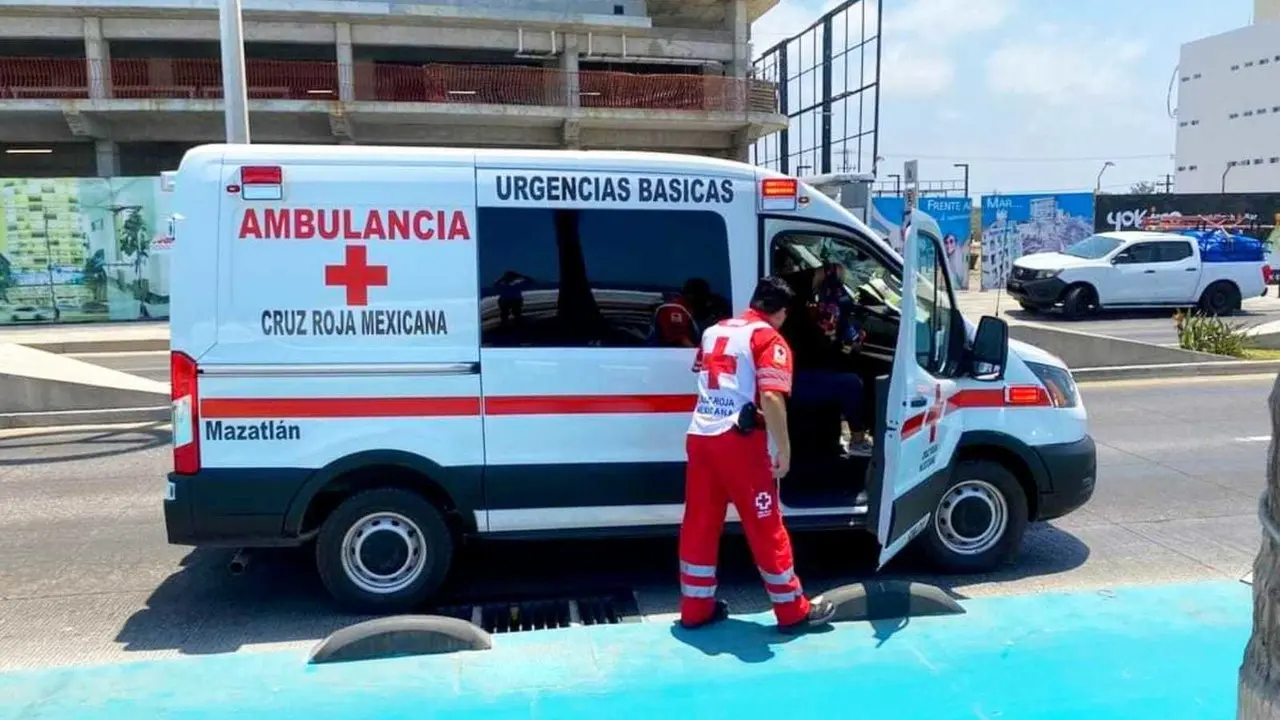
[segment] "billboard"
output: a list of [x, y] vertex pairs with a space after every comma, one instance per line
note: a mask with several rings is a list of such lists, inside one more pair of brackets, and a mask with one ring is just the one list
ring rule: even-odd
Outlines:
[[[972, 241], [971, 222], [972, 202], [970, 198], [956, 198], [923, 196], [919, 200], [919, 208], [937, 221], [941, 230], [953, 287], [957, 289], [969, 289], [968, 260]], [[903, 246], [901, 224], [905, 209], [904, 197], [898, 196], [882, 196], [873, 199], [871, 219], [871, 227], [886, 237], [895, 250], [901, 253]]]
[[983, 290], [1003, 287], [1015, 260], [1025, 255], [1043, 252], [1057, 252], [1094, 232], [1094, 197], [1092, 193], [1068, 193], [982, 196], [981, 201], [981, 286]]
[[0, 178], [0, 326], [56, 322], [116, 321], [168, 317], [168, 252], [172, 245], [168, 221], [167, 194], [161, 192], [158, 178]]
[[1276, 229], [1280, 222], [1280, 193], [1236, 193], [1232, 194], [1202, 194], [1102, 195], [1097, 198], [1093, 225], [1096, 231], [1139, 230], [1221, 229], [1245, 234], [1258, 239], [1271, 241], [1273, 251], [1280, 236]]

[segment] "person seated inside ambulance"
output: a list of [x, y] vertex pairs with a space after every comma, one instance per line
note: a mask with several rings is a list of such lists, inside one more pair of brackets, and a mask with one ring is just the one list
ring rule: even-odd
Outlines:
[[650, 343], [662, 347], [696, 347], [701, 339], [703, 330], [729, 315], [728, 311], [714, 294], [706, 280], [699, 278], [690, 278], [683, 286], [679, 293], [668, 295], [654, 311], [650, 331]]
[[839, 407], [839, 415], [848, 428], [844, 451], [847, 456], [869, 456], [871, 452], [863, 378], [854, 368], [857, 353], [867, 335], [859, 321], [860, 310], [846, 289], [846, 271], [842, 265], [828, 260], [821, 267], [793, 272], [788, 279], [796, 289], [808, 289], [797, 293], [798, 304], [782, 332], [794, 349], [795, 371], [791, 401], [795, 406], [808, 409], [835, 404]]

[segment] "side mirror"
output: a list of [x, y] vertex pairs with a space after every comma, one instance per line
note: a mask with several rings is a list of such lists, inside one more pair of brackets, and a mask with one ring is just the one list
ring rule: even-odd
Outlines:
[[1114, 265], [1129, 263], [1132, 257], [1126, 252], [1121, 252], [1112, 257], [1111, 264]]
[[1009, 344], [1009, 332], [1007, 322], [994, 316], [985, 316], [980, 319], [970, 354], [971, 366], [971, 374], [976, 378], [996, 380], [1002, 379], [1007, 363]]

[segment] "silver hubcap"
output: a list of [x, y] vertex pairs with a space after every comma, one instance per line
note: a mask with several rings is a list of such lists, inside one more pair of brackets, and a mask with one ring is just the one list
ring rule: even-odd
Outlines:
[[[1008, 522], [1008, 506], [1003, 494], [991, 484], [981, 480], [967, 480], [959, 483], [948, 490], [939, 503], [935, 519], [936, 532], [943, 545], [952, 552], [963, 555], [973, 555], [982, 553], [994, 547], [1004, 535]], [[974, 517], [987, 519], [974, 522]]]
[[343, 569], [349, 579], [363, 591], [376, 594], [391, 594], [402, 590], [411, 584], [420, 576], [427, 564], [427, 556], [420, 528], [406, 516], [391, 512], [380, 512], [365, 516], [352, 525], [344, 537], [341, 548]]

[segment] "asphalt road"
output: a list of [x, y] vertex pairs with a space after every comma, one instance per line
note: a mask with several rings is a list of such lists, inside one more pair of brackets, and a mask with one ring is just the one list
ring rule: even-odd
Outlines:
[[[225, 571], [231, 552], [167, 546], [160, 512], [170, 437], [163, 425], [126, 428], [0, 430], [0, 669], [119, 661], [161, 656], [309, 646], [316, 640], [357, 619], [334, 612], [304, 551], [274, 551], [255, 554], [245, 574], [234, 576]], [[1261, 540], [1254, 510], [1263, 481], [1268, 427], [1265, 401], [1273, 380], [1269, 376], [1099, 384], [1082, 389], [1100, 447], [1099, 490], [1089, 506], [1057, 522], [1032, 527], [1018, 563], [992, 576], [932, 578], [960, 597], [1245, 576]], [[505, 544], [467, 548], [450, 592], [462, 596], [624, 588], [636, 590], [642, 610], [651, 616], [672, 612], [676, 600], [673, 541], [631, 542]], [[798, 537], [799, 569], [810, 591], [866, 577], [872, 559], [867, 542], [854, 533]], [[740, 538], [727, 540], [722, 584], [738, 612], [765, 610], [764, 596]], [[888, 574], [913, 576], [919, 568], [909, 556]]]
[[[1009, 303], [1014, 308], [1006, 312], [1009, 317], [1023, 321], [1065, 326], [1072, 330], [1160, 345], [1178, 345], [1178, 339], [1173, 318], [1174, 312], [1170, 310], [1126, 311], [1105, 311], [1097, 317], [1079, 321], [1070, 321], [1052, 313], [1029, 313]], [[1280, 320], [1280, 299], [1276, 299], [1277, 288], [1273, 286], [1269, 288], [1270, 297], [1256, 298], [1245, 301], [1241, 312], [1229, 318], [1229, 322], [1236, 323], [1244, 327]]]

